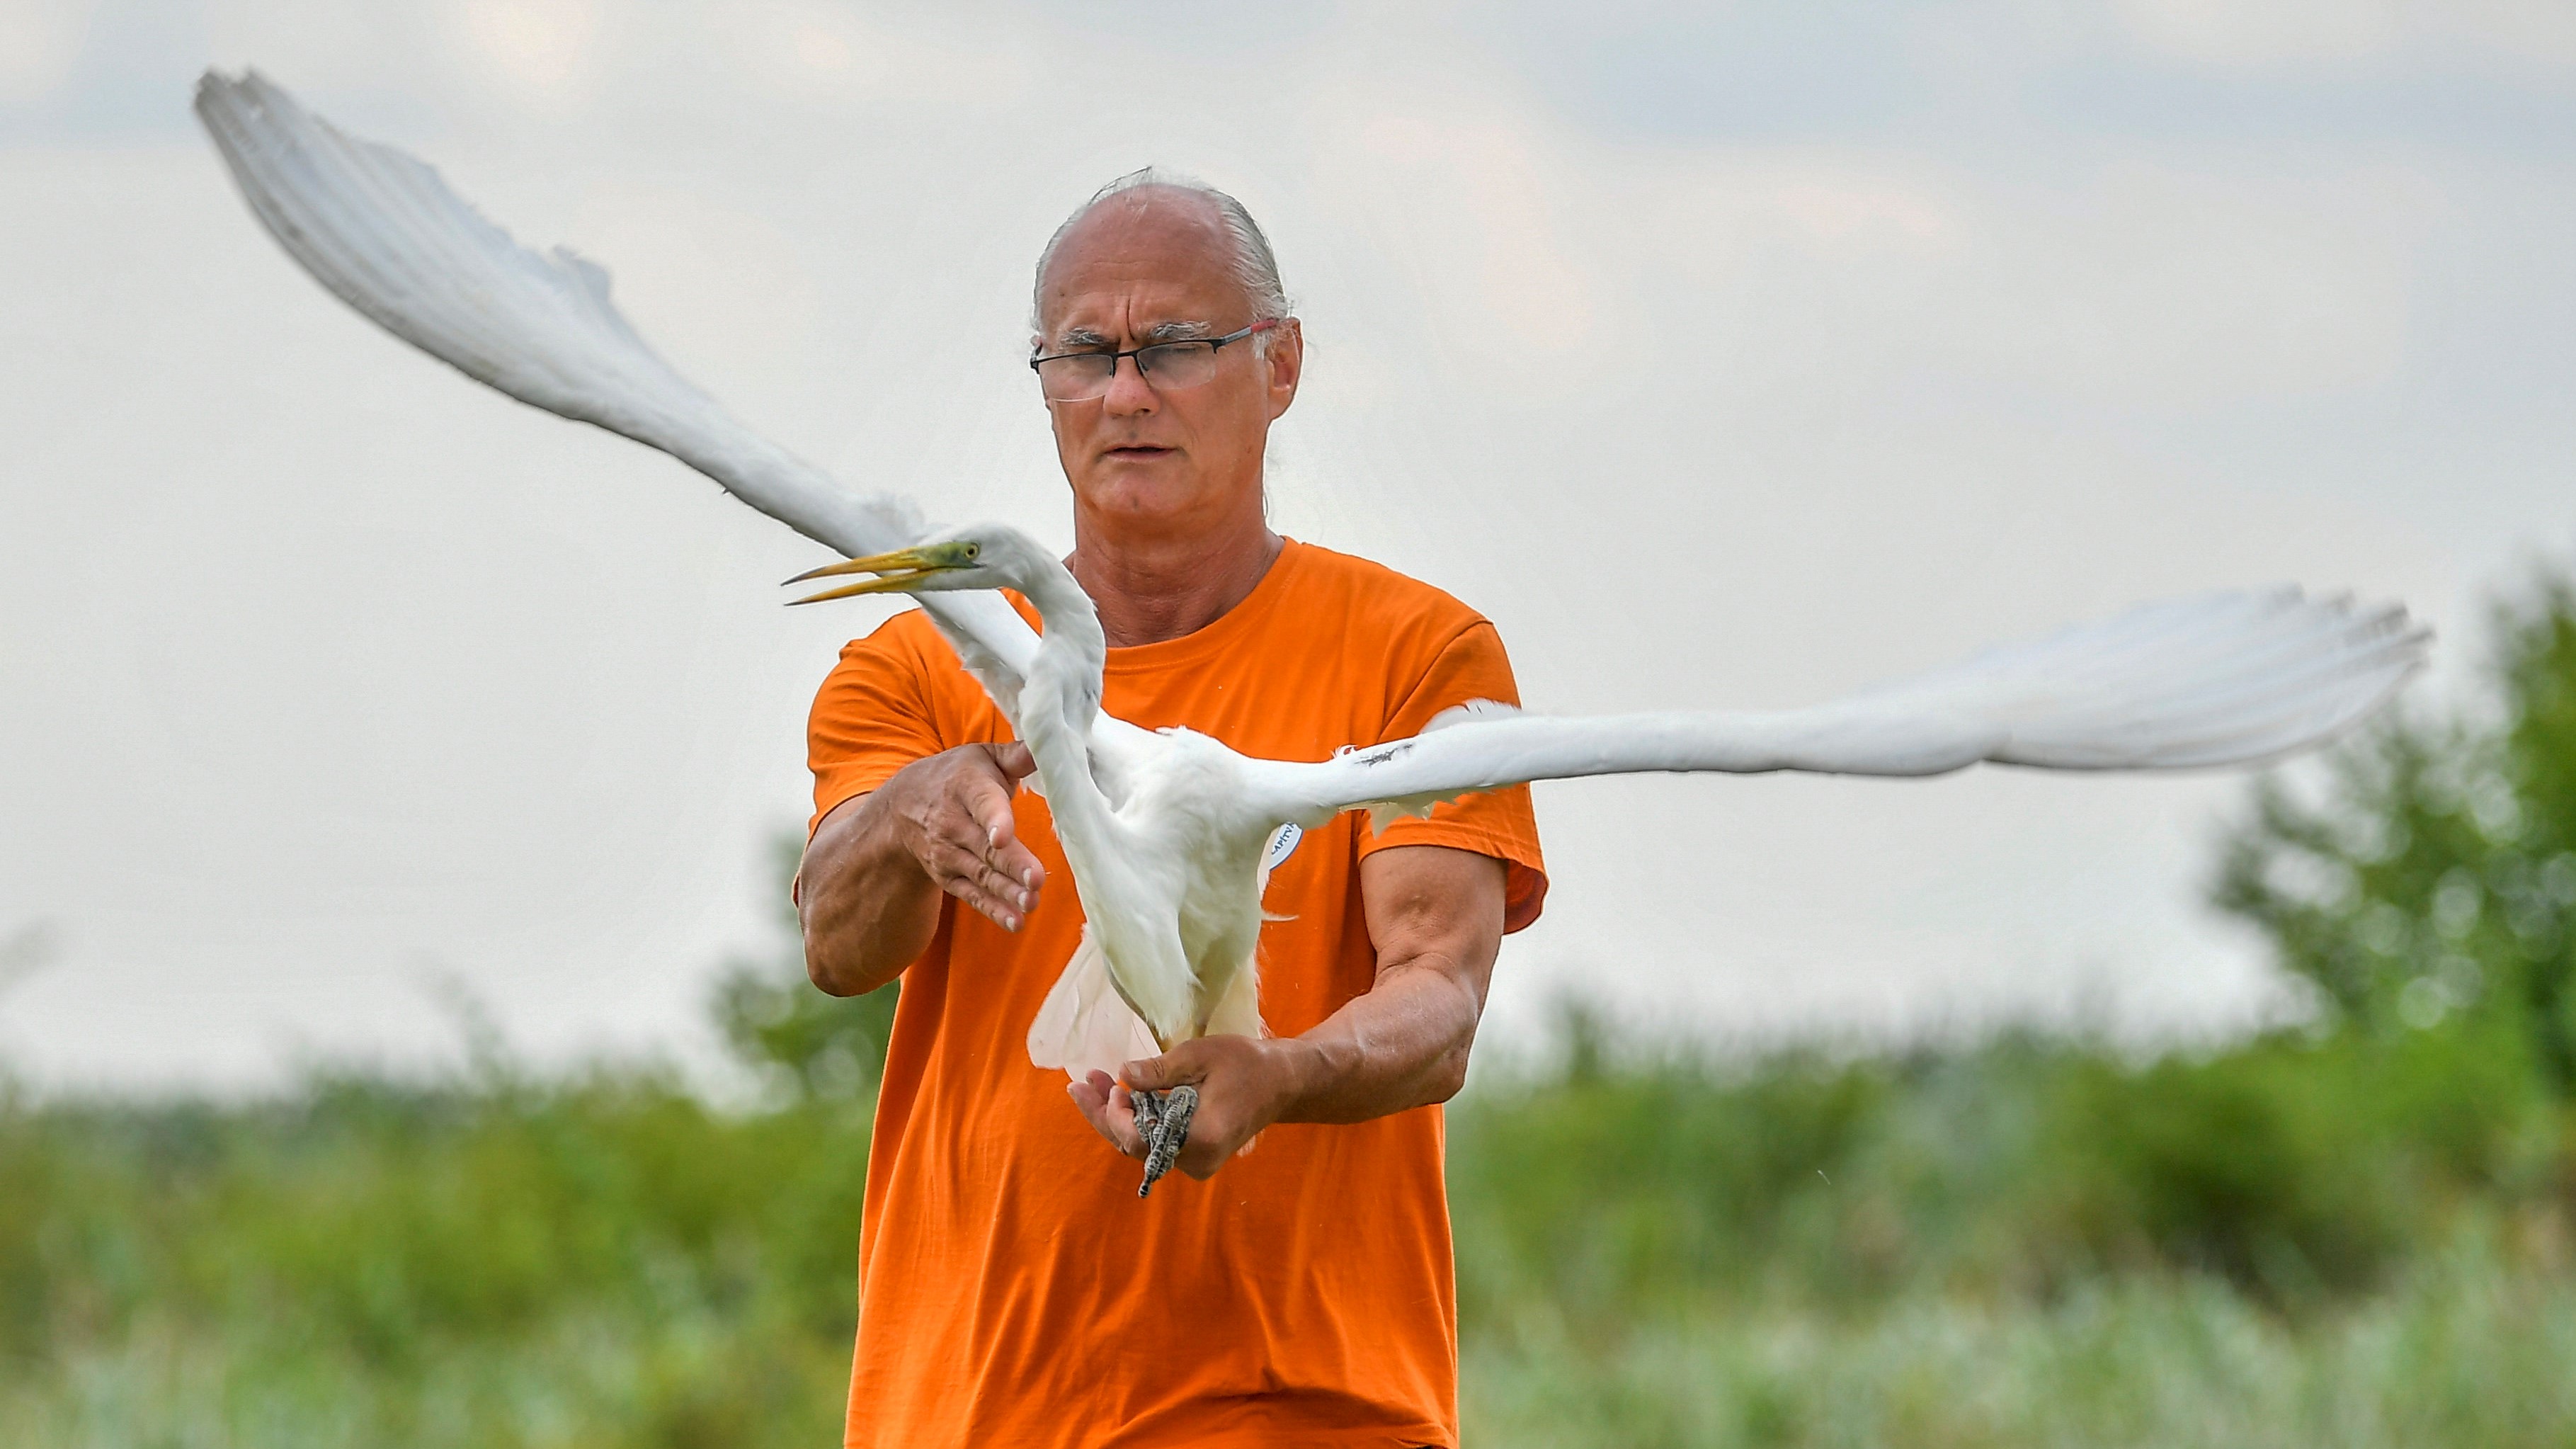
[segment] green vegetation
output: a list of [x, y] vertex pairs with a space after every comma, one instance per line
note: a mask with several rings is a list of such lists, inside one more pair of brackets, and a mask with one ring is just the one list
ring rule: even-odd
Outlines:
[[[2273, 937], [2285, 965], [2316, 988], [2312, 1023], [2217, 1050], [2144, 1059], [2096, 1042], [2012, 1033], [1970, 1048], [1852, 1059], [1794, 1050], [1751, 1061], [1615, 1039], [1572, 1009], [1553, 1056], [1489, 1070], [1451, 1118], [1469, 1438], [1483, 1445], [2561, 1445], [2576, 1441], [2576, 991], [2576, 600], [2547, 586], [2502, 612], [2496, 700], [2447, 718], [2416, 717], [2342, 751], [2314, 791], [2264, 784], [2222, 853], [2216, 896]], [[240, 1106], [44, 1101], [0, 1089], [0, 1444], [56, 1446], [765, 1446], [833, 1443], [845, 1382], [871, 1087], [891, 997], [841, 1004], [801, 988], [792, 960], [736, 965], [715, 993], [716, 1020], [764, 1084], [755, 1106], [720, 1110], [650, 1068], [533, 1078], [493, 1053], [446, 1082], [327, 1075], [276, 1101]]]

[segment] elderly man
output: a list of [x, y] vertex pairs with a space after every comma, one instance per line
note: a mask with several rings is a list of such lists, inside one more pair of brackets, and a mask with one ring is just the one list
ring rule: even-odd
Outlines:
[[[1354, 814], [1287, 844], [1267, 887], [1261, 992], [1270, 1038], [1211, 1037], [1070, 1085], [1028, 1062], [1026, 1029], [1079, 937], [1080, 917], [1040, 798], [1019, 789], [1028, 755], [921, 614], [909, 611], [848, 648], [820, 692], [810, 724], [817, 816], [799, 880], [809, 971], [822, 990], [847, 995], [905, 979], [879, 1101], [860, 1249], [860, 1317], [847, 1430], [851, 1445], [1456, 1444], [1455, 1308], [1438, 1105], [1460, 1089], [1500, 936], [1535, 919], [1546, 886], [1526, 789], [1480, 795], [1372, 835]], [[1096, 602], [1109, 641], [1104, 707], [1145, 727], [1186, 725], [1259, 755], [1299, 759], [1415, 733], [1445, 707], [1516, 694], [1492, 625], [1441, 592], [1369, 563], [1281, 537], [1266, 526], [1262, 472], [1268, 429], [1296, 397], [1304, 353], [1267, 241], [1239, 203], [1213, 189], [1144, 172], [1114, 182], [1058, 229], [1037, 266], [1035, 368], [1076, 508], [1071, 569]], [[1131, 1158], [1142, 1154], [1126, 1090], [1190, 1084], [1202, 1094], [1178, 1181], [1139, 1202]]]

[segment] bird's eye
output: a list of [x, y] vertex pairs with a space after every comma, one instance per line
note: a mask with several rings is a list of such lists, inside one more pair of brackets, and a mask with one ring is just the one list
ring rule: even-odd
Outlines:
[[981, 547], [973, 543], [968, 543], [964, 551], [965, 557], [972, 559], [978, 556]]

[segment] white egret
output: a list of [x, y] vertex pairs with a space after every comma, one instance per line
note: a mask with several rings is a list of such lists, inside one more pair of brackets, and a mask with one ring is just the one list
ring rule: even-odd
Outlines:
[[[1303, 763], [1248, 757], [1195, 730], [1164, 729], [1120, 760], [1125, 799], [1113, 800], [1092, 777], [1091, 721], [1098, 707], [1107, 648], [1091, 601], [1063, 563], [1014, 527], [985, 523], [913, 547], [825, 566], [788, 582], [855, 573], [877, 575], [798, 602], [889, 592], [919, 594], [1012, 587], [1031, 600], [1046, 631], [1017, 696], [1014, 724], [1032, 752], [1085, 916], [1083, 939], [1029, 1032], [1032, 1061], [1080, 1075], [1140, 1056], [1139, 1020], [1162, 1049], [1204, 1034], [1260, 1034], [1257, 955], [1267, 843], [1283, 825], [1313, 830], [1347, 808], [1420, 814], [1462, 794], [1532, 781], [1622, 773], [1803, 771], [1882, 776], [1937, 775], [1982, 762], [2074, 770], [2184, 769], [2255, 763], [2316, 745], [2371, 712], [2422, 665], [2427, 637], [2399, 608], [2304, 598], [2295, 590], [2219, 594], [2150, 606], [1823, 706], [1791, 710], [1546, 718], [1487, 703], [1449, 712], [1422, 735]], [[1196, 1094], [1183, 1086], [1175, 1118], [1157, 1126], [1154, 1094], [1132, 1093], [1148, 1136], [1147, 1188], [1179, 1151]]]

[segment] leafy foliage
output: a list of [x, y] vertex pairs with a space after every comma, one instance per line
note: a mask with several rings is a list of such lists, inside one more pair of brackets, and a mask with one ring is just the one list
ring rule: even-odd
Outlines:
[[2523, 1038], [2521, 1048], [2557, 1094], [2576, 1093], [2576, 585], [2545, 575], [2495, 612], [2494, 714], [2471, 708], [2407, 716], [2331, 754], [2323, 789], [2307, 799], [2276, 778], [2258, 785], [2250, 818], [2225, 842], [2214, 898], [2270, 938], [2283, 965], [2314, 985], [2322, 1011], [2378, 1034], [2427, 1027], [2456, 1012], [2481, 1016]]
[[1640, 1319], [1782, 1303], [1848, 1313], [1928, 1289], [1988, 1300], [2050, 1300], [2078, 1285], [2124, 1274], [2213, 1276], [2258, 1301], [2292, 1310], [2321, 1307], [2381, 1286], [2469, 1211], [2559, 1214], [2566, 1116], [2536, 1091], [2511, 1042], [2467, 1024], [2392, 1038], [2276, 1036], [2212, 1056], [2135, 1062], [2085, 1043], [2012, 1035], [1974, 1051], [1838, 1062], [1807, 1053], [1729, 1065], [1685, 1053], [1635, 1059], [1621, 1069], [1486, 1082], [1452, 1113], [1451, 1183], [1464, 1305], [1471, 1318], [1508, 1321], [1516, 1305], [1534, 1301], [1604, 1334]]
[[329, 1076], [280, 1101], [226, 1108], [203, 1104], [0, 1104], [0, 1443], [689, 1444], [820, 1442], [834, 1429], [855, 1314], [854, 1245], [866, 1164], [866, 1113], [847, 1104], [804, 1104], [740, 1119], [719, 1115], [665, 1076], [635, 1069], [546, 1083], [507, 1073], [426, 1087]]
[[[899, 981], [853, 999], [834, 999], [812, 988], [805, 971], [800, 922], [786, 889], [777, 892], [781, 946], [771, 961], [737, 959], [727, 964], [714, 989], [710, 1008], [719, 1031], [739, 1061], [787, 1097], [802, 1100], [849, 1101], [873, 1092], [881, 1072], [900, 989]], [[780, 880], [794, 880], [801, 858], [802, 839], [791, 835], [774, 840], [771, 850]]]

